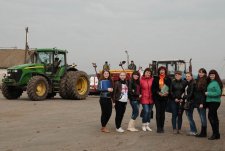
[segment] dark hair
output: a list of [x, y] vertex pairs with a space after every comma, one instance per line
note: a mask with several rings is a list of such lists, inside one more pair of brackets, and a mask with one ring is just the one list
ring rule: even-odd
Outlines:
[[165, 75], [167, 75], [167, 68], [163, 66], [160, 66], [158, 69], [158, 75], [160, 75], [160, 70], [163, 70], [161, 69], [165, 70]]
[[182, 72], [180, 71], [175, 71], [175, 75], [178, 74], [178, 75], [182, 75]]
[[[140, 73], [137, 71], [135, 71], [132, 73], [131, 82], [132, 87], [136, 89], [136, 84], [140, 85]], [[139, 76], [137, 80], [136, 81], [133, 77], [133, 75], [138, 75]]]
[[188, 74], [192, 76], [193, 78], [193, 76], [192, 72], [187, 72], [184, 74]]
[[205, 74], [201, 79], [198, 74], [197, 81], [198, 81], [197, 84], [197, 88], [201, 90], [205, 89], [205, 88], [207, 85], [207, 73], [206, 69], [202, 68], [201, 67], [198, 71], [198, 73], [201, 72]]
[[104, 78], [104, 73], [106, 72], [110, 73], [109, 74], [108, 80], [111, 80], [111, 74], [109, 70], [102, 70], [101, 74], [100, 75], [100, 79], [98, 80], [106, 80], [105, 76]]
[[145, 76], [145, 74], [148, 70], [151, 74], [151, 77], [152, 75], [153, 77], [152, 72], [150, 68], [146, 68], [143, 73], [143, 76]]
[[134, 71], [132, 74], [131, 81], [135, 81], [133, 77], [133, 75], [138, 75], [139, 77], [138, 78], [138, 82], [140, 78], [140, 73], [138, 71]]
[[210, 70], [207, 78], [208, 83], [210, 83], [211, 79], [210, 80], [210, 75], [213, 74], [215, 75], [215, 79], [218, 83], [221, 89], [222, 92], [223, 88], [223, 84], [221, 79], [217, 71], [213, 69], [214, 70]]

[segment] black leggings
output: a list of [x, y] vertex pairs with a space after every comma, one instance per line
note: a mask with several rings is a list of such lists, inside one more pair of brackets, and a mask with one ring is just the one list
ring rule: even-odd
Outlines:
[[158, 129], [162, 129], [164, 128], [165, 116], [166, 102], [167, 104], [166, 100], [158, 100], [155, 102], [156, 112], [156, 117], [157, 127]]
[[115, 106], [116, 114], [115, 121], [117, 130], [118, 129], [121, 127], [122, 120], [126, 109], [127, 102], [124, 102], [116, 101]]
[[219, 121], [217, 113], [217, 111], [220, 105], [220, 102], [209, 102], [208, 101], [207, 106], [209, 110], [208, 114], [208, 118], [210, 122], [212, 129], [214, 135], [219, 135]]
[[101, 123], [102, 127], [105, 127], [109, 120], [111, 116], [112, 112], [112, 103], [111, 98], [103, 98], [101, 97], [99, 101], [100, 102], [101, 110]]

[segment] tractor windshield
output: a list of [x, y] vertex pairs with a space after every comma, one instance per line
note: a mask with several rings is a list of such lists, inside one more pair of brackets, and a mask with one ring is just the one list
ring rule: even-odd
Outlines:
[[48, 64], [52, 64], [53, 62], [53, 53], [51, 52], [38, 52], [37, 55], [37, 63], [48, 65]]
[[184, 72], [184, 74], [186, 70], [186, 66], [185, 63], [181, 62], [177, 62], [177, 70], [180, 71]]

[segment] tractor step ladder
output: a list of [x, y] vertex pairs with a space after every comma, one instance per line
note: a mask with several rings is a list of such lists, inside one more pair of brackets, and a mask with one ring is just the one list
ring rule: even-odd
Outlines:
[[59, 81], [53, 80], [53, 91], [55, 92], [59, 92], [60, 86], [60, 85]]

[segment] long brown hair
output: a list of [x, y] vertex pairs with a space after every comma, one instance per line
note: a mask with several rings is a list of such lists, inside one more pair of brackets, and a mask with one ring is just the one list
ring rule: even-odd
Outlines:
[[207, 78], [209, 84], [211, 80], [210, 78], [210, 74], [214, 74], [215, 75], [215, 79], [218, 83], [221, 89], [222, 92], [223, 88], [223, 84], [221, 79], [217, 71], [213, 69], [214, 70], [210, 70]]
[[200, 68], [198, 72], [198, 73], [201, 72], [205, 74], [202, 78], [200, 77], [199, 76], [198, 74], [197, 81], [197, 88], [201, 90], [206, 89], [207, 83], [207, 73], [206, 69], [202, 68]]
[[[101, 74], [100, 75], [100, 79], [98, 80], [111, 80], [112, 82], [111, 74], [109, 70], [102, 70]], [[104, 73], [107, 72], [109, 73], [109, 77], [107, 79], [104, 77]]]

